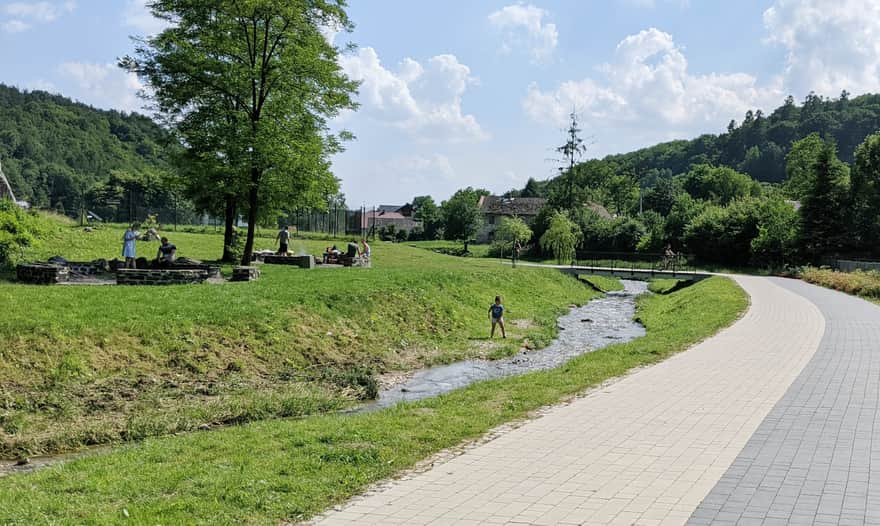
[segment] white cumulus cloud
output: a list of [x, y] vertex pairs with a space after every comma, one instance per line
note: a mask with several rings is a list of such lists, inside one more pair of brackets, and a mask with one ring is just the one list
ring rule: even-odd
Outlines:
[[8, 33], [18, 33], [28, 30], [36, 24], [41, 24], [53, 22], [61, 16], [76, 10], [77, 4], [72, 1], [58, 2], [38, 1], [36, 2], [12, 2], [0, 5], [0, 14], [8, 18], [0, 23], [0, 29]]
[[558, 32], [555, 24], [545, 21], [549, 16], [549, 12], [530, 4], [516, 4], [506, 6], [492, 13], [488, 17], [489, 22], [502, 32], [504, 40], [501, 50], [508, 52], [518, 48], [527, 48], [533, 61], [544, 62], [551, 58], [558, 43]]
[[474, 117], [462, 111], [462, 98], [468, 87], [476, 82], [467, 66], [459, 62], [454, 55], [447, 54], [434, 56], [424, 64], [410, 58], [403, 59], [395, 72], [385, 68], [374, 48], [366, 47], [351, 55], [342, 55], [339, 60], [343, 69], [351, 78], [362, 82], [359, 90], [362, 107], [358, 113], [380, 122], [408, 132], [417, 140], [432, 141], [466, 142], [483, 140], [489, 137]]
[[4, 22], [0, 24], [0, 28], [5, 32], [13, 34], [22, 32], [27, 30], [32, 26], [27, 23], [17, 19], [13, 19]]
[[101, 108], [110, 108], [128, 112], [140, 111], [144, 102], [138, 97], [138, 92], [143, 89], [143, 85], [134, 74], [123, 71], [116, 64], [110, 63], [105, 64], [76, 62], [67, 62], [60, 65], [58, 69], [60, 75], [64, 78], [73, 82], [77, 89], [76, 98], [85, 103]]
[[154, 17], [146, 5], [148, 0], [128, 0], [123, 15], [124, 23], [127, 25], [136, 29], [143, 35], [155, 35], [159, 33], [167, 27], [167, 23], [163, 20]]
[[880, 0], [777, 0], [764, 13], [763, 18], [768, 34], [768, 41], [783, 46], [787, 52], [784, 76], [786, 87], [801, 97], [811, 91], [828, 96], [835, 96], [845, 89], [851, 92], [880, 91]]
[[599, 80], [589, 78], [564, 82], [554, 89], [544, 91], [536, 84], [531, 85], [523, 102], [525, 112], [535, 120], [563, 126], [572, 109], [582, 114], [592, 129], [636, 130], [644, 140], [663, 140], [675, 137], [686, 137], [718, 128], [750, 108], [769, 107], [779, 102], [783, 95], [777, 86], [759, 86], [755, 77], [745, 73], [694, 75], [689, 72], [687, 59], [670, 34], [651, 28], [625, 38], [617, 46], [613, 60], [599, 68], [605, 79]]

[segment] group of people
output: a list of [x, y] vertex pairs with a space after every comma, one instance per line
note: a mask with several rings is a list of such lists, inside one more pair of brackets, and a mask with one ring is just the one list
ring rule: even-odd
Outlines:
[[355, 242], [350, 242], [348, 243], [346, 252], [344, 253], [335, 245], [326, 248], [323, 257], [323, 264], [338, 263], [342, 256], [353, 259], [359, 257], [363, 259], [369, 259], [371, 255], [371, 249], [364, 238], [362, 239], [360, 249]]
[[[131, 269], [136, 268], [136, 241], [142, 239], [139, 223], [132, 223], [123, 235], [123, 240], [122, 255], [125, 260], [124, 268]], [[157, 250], [155, 262], [160, 265], [167, 265], [171, 264], [175, 261], [177, 248], [174, 244], [170, 243], [167, 237], [163, 236], [160, 240], [160, 244]]]
[[[346, 252], [344, 252], [335, 245], [326, 247], [323, 257], [323, 264], [334, 263], [338, 263], [340, 258], [344, 256], [348, 258], [370, 258], [371, 254], [371, 250], [365, 239], [362, 239], [360, 249], [354, 241], [348, 243]], [[276, 237], [278, 248], [277, 254], [283, 256], [290, 256], [289, 245], [291, 237], [291, 232], [289, 226], [284, 226], [278, 233]]]

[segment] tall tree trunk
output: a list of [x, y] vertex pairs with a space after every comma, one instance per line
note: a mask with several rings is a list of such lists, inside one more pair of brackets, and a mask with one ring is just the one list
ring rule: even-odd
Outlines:
[[248, 228], [244, 252], [242, 256], [242, 265], [250, 265], [252, 258], [254, 237], [257, 219], [258, 199], [258, 188], [260, 177], [260, 170], [255, 167], [251, 167], [251, 178], [248, 199]]
[[237, 215], [237, 200], [235, 196], [230, 194], [226, 196], [225, 213], [224, 245], [223, 250], [222, 261], [227, 262], [234, 262], [235, 258], [233, 249], [235, 241], [234, 239], [235, 223]]

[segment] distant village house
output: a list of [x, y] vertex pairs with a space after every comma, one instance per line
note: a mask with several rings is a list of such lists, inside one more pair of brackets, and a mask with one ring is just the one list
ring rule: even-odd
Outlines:
[[421, 222], [413, 218], [413, 208], [411, 204], [403, 205], [381, 205], [374, 210], [368, 210], [364, 216], [363, 223], [364, 230], [368, 231], [374, 228], [376, 231], [393, 225], [396, 231], [405, 231], [409, 232], [417, 227], [421, 227]]
[[501, 223], [501, 219], [505, 217], [518, 217], [531, 227], [539, 211], [547, 204], [547, 199], [543, 198], [504, 197], [498, 196], [482, 196], [478, 205], [484, 219], [483, 224], [476, 237], [478, 243], [492, 243], [495, 239], [495, 232]]

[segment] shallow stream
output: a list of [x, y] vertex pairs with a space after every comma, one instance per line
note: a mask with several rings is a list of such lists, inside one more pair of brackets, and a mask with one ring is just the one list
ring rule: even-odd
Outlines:
[[418, 400], [442, 394], [480, 381], [554, 368], [575, 357], [615, 343], [626, 342], [645, 335], [645, 328], [633, 319], [635, 314], [635, 297], [647, 291], [647, 282], [622, 280], [625, 290], [607, 293], [605, 297], [593, 300], [583, 306], [573, 308], [558, 320], [559, 336], [546, 348], [536, 351], [523, 351], [514, 356], [498, 360], [471, 360], [435, 367], [417, 372], [405, 383], [380, 392], [376, 400], [353, 410], [353, 412], [370, 411], [394, 405], [399, 402]]

